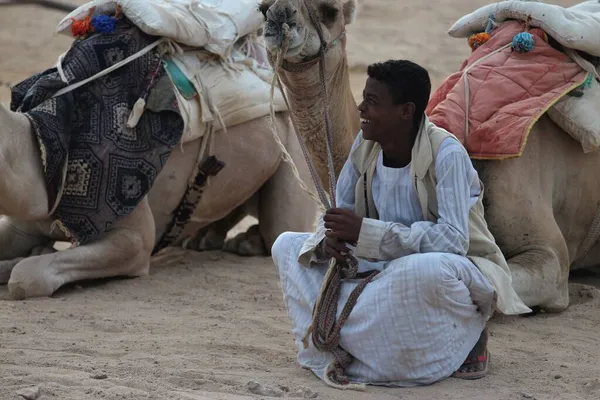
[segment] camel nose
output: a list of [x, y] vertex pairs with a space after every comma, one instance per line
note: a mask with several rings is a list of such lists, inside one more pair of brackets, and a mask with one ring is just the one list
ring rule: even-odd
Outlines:
[[291, 28], [294, 24], [295, 18], [296, 18], [297, 10], [289, 6], [283, 7], [271, 7], [267, 12], [266, 36], [281, 36], [282, 32], [282, 27], [284, 23], [287, 23]]

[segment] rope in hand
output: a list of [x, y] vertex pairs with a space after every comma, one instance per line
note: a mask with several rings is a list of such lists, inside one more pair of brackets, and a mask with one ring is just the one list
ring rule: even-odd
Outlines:
[[[353, 357], [339, 345], [341, 329], [348, 318], [360, 295], [367, 284], [377, 275], [378, 271], [370, 271], [365, 279], [360, 282], [350, 295], [341, 313], [340, 318], [336, 322], [337, 306], [341, 287], [342, 279], [353, 279], [358, 278], [358, 262], [356, 258], [350, 255], [343, 264], [332, 258], [323, 281], [318, 298], [313, 309], [313, 321], [302, 340], [304, 347], [308, 348], [308, 339], [310, 335], [315, 346], [319, 351], [330, 352], [334, 357], [334, 361], [329, 364], [323, 378], [328, 385], [343, 390], [365, 390], [365, 384], [352, 384], [345, 374], [345, 369], [352, 363]], [[311, 158], [301, 137], [294, 118], [293, 111], [289, 104], [279, 77], [279, 71], [282, 65], [284, 55], [287, 51], [289, 44], [289, 27], [285, 22], [282, 26], [283, 34], [282, 46], [275, 53], [275, 60], [271, 59], [274, 70], [274, 75], [271, 87], [271, 118], [273, 134], [282, 151], [284, 160], [289, 160], [297, 179], [303, 188], [315, 200], [316, 196], [306, 186], [299, 176], [289, 154], [281, 142], [276, 132], [273, 101], [275, 83], [277, 82], [289, 112], [291, 120], [306, 160], [319, 197], [318, 198], [321, 209], [335, 207], [335, 192], [336, 180], [333, 163], [331, 126], [328, 112], [329, 104], [325, 75], [324, 57], [325, 47], [320, 24], [314, 15], [314, 11], [309, 7], [309, 14], [319, 34], [322, 45], [320, 51], [320, 81], [325, 103], [325, 121], [331, 205], [327, 200], [327, 196], [322, 186]]]

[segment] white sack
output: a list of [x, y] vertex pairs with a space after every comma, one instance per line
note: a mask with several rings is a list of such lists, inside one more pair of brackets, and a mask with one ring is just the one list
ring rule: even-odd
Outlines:
[[474, 33], [485, 30], [490, 14], [494, 15], [494, 20], [499, 23], [507, 19], [525, 20], [531, 16], [530, 26], [541, 28], [565, 47], [586, 52], [595, 56], [600, 56], [600, 3], [596, 0], [583, 2], [574, 6], [567, 8], [556, 5], [532, 1], [507, 0], [486, 5], [469, 14], [464, 16], [454, 23], [448, 32], [450, 36], [458, 38], [465, 38]]
[[195, 47], [202, 47], [211, 52], [222, 56], [226, 56], [237, 39], [260, 29], [264, 21], [262, 14], [258, 11], [257, 0], [94, 0], [79, 7], [64, 18], [57, 27], [57, 32], [66, 35], [71, 35], [72, 18], [76, 20], [84, 19], [89, 13], [90, 9], [94, 8], [93, 15], [114, 13], [117, 4], [121, 6], [121, 12], [145, 33], [161, 37], [165, 37], [182, 44]]

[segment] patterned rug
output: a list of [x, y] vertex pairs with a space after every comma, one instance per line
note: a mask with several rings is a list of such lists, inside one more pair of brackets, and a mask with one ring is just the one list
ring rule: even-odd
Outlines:
[[[95, 238], [120, 219], [130, 214], [149, 191], [183, 132], [183, 122], [175, 102], [163, 105], [162, 109], [146, 107], [136, 127], [129, 129], [125, 124], [136, 101], [165, 73], [159, 55], [153, 50], [118, 69], [79, 88], [52, 99], [53, 93], [68, 85], [61, 81], [57, 68], [51, 68], [20, 83], [12, 89], [11, 110], [26, 113], [39, 140], [50, 211], [59, 202], [51, 215], [75, 244], [83, 244]], [[94, 34], [84, 39], [77, 39], [64, 57], [62, 64], [64, 72], [70, 84], [81, 81], [113, 65], [144, 48], [158, 39], [145, 34], [125, 18], [119, 17], [115, 32]]]

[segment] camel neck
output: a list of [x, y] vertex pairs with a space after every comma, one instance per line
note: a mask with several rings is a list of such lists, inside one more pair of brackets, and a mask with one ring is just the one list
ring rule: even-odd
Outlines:
[[299, 72], [292, 72], [281, 69], [279, 73], [287, 95], [292, 115], [296, 122], [298, 128], [318, 171], [321, 180], [327, 185], [327, 162], [324, 108], [328, 105], [333, 143], [334, 169], [337, 177], [343, 167], [356, 134], [360, 128], [360, 121], [356, 103], [351, 92], [348, 66], [344, 46], [331, 49], [325, 56], [325, 82], [327, 89], [328, 97], [326, 102], [323, 91], [319, 63], [315, 64], [306, 70]]

